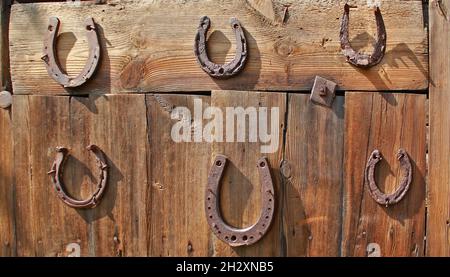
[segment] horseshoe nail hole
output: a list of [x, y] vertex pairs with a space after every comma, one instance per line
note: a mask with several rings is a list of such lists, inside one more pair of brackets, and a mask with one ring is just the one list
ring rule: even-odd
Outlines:
[[262, 224], [262, 227], [265, 227], [265, 224]]
[[254, 237], [252, 236], [250, 236], [250, 240], [253, 240]]
[[52, 32], [53, 30], [53, 26], [51, 25], [48, 26], [48, 31]]
[[233, 241], [233, 242], [237, 240], [235, 239], [237, 239], [235, 235], [233, 235], [232, 237], [231, 235], [231, 239], [230, 237], [231, 241]]
[[224, 69], [222, 68], [220, 68], [218, 72], [221, 74], [225, 73], [224, 72]]
[[269, 202], [272, 202], [272, 199], [269, 199]]
[[238, 29], [239, 28], [239, 24], [235, 23], [233, 26], [234, 29]]
[[248, 238], [245, 234], [242, 238], [243, 241], [247, 241], [248, 239]]
[[265, 165], [265, 162], [262, 162], [258, 165], [261, 167], [265, 167], [266, 163]]
[[230, 238], [227, 236], [225, 236], [225, 240], [228, 240]]
[[218, 234], [221, 234], [221, 231], [218, 231]]
[[207, 199], [209, 202], [211, 198], [209, 197]]
[[208, 217], [211, 219], [214, 217], [211, 215]]
[[269, 219], [269, 216], [264, 217], [267, 219]]
[[216, 162], [216, 166], [220, 166], [218, 167], [222, 166], [222, 162], [219, 160], [217, 161]]
[[90, 31], [94, 29], [94, 27], [90, 25], [87, 25], [86, 28], [86, 30]]
[[268, 210], [270, 211], [271, 209], [269, 206]]
[[208, 210], [212, 209], [210, 208], [212, 207], [208, 207]]

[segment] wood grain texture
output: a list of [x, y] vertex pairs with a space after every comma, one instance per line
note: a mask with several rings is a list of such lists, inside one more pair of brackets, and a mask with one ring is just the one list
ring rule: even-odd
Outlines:
[[[66, 246], [71, 243], [77, 243], [81, 249], [81, 256], [105, 256], [128, 255], [133, 256], [146, 255], [146, 228], [146, 215], [139, 210], [146, 205], [146, 165], [145, 165], [147, 133], [146, 121], [142, 119], [145, 114], [145, 105], [144, 96], [104, 96], [99, 98], [55, 97], [33, 96], [15, 96], [13, 104], [16, 112], [13, 113], [15, 144], [16, 209], [18, 252], [18, 256], [67, 256]], [[90, 196], [94, 189], [93, 183], [97, 183], [98, 173], [94, 157], [84, 148], [91, 143], [97, 144], [106, 154], [109, 167], [109, 178], [107, 191], [98, 208], [86, 210], [70, 208], [57, 198], [54, 188], [47, 173], [54, 159], [56, 146], [64, 146], [69, 148], [71, 153], [65, 166], [64, 180], [67, 191], [75, 198], [83, 199]], [[133, 105], [133, 109], [124, 109], [123, 105]]]
[[438, 2], [439, 1], [430, 1], [429, 7], [430, 25], [430, 59], [430, 89], [429, 94], [430, 116], [429, 170], [428, 205], [427, 234], [427, 256], [450, 256], [450, 182], [450, 162], [448, 153], [450, 152], [450, 112], [448, 108], [450, 105], [450, 81], [449, 77], [450, 69], [450, 61], [448, 58], [450, 54], [450, 27], [449, 23], [450, 1], [446, 0]]
[[[10, 109], [0, 109], [0, 256], [13, 256], [16, 254], [15, 239], [14, 202], [13, 169], [13, 142], [11, 113]], [[0, 77], [0, 89], [9, 89], [9, 80], [10, 76], [9, 72], [8, 51], [8, 45], [7, 38], [9, 18], [9, 1], [1, 1], [0, 4]]]
[[[279, 147], [273, 149], [274, 153], [261, 153], [261, 145], [267, 145], [259, 140], [250, 143], [249, 137], [248, 116], [247, 117], [246, 138], [245, 142], [236, 142], [231, 143], [214, 141], [212, 145], [212, 155], [209, 163], [208, 170], [217, 154], [221, 154], [229, 157], [229, 162], [222, 178], [222, 183], [220, 199], [220, 205], [223, 218], [230, 225], [237, 228], [243, 228], [253, 225], [258, 219], [261, 212], [261, 186], [256, 163], [262, 156], [266, 156], [270, 165], [276, 200], [274, 216], [271, 227], [263, 238], [258, 242], [250, 246], [232, 248], [211, 234], [211, 239], [213, 243], [213, 256], [284, 256], [281, 237], [281, 196], [279, 163], [282, 159], [283, 142], [282, 138], [286, 108], [286, 94], [282, 93], [273, 94], [261, 92], [235, 91], [212, 91], [211, 106], [219, 108], [223, 113], [225, 127], [226, 107], [241, 107], [245, 109], [249, 107], [256, 107], [259, 112], [261, 107], [267, 107], [269, 116], [272, 108], [278, 108], [280, 117], [273, 120], [278, 125], [280, 132], [276, 134], [279, 140]], [[231, 131], [224, 127], [224, 134]], [[269, 131], [273, 123], [269, 123]], [[268, 119], [272, 120], [270, 115]], [[235, 141], [237, 137], [235, 132]]]
[[[149, 178], [147, 216], [148, 216], [149, 256], [208, 256], [212, 253], [210, 242], [210, 233], [204, 210], [204, 198], [209, 168], [210, 144], [203, 142], [174, 142], [171, 136], [172, 125], [183, 121], [190, 122], [187, 117], [173, 118], [171, 113], [175, 107], [183, 107], [188, 108], [194, 120], [194, 101], [202, 101], [202, 106], [198, 110], [200, 114], [209, 106], [210, 96], [157, 95], [146, 95], [147, 109], [147, 119], [149, 126], [149, 139], [150, 149], [147, 161]], [[204, 121], [194, 121], [193, 129], [189, 128], [189, 133], [196, 128], [202, 132], [199, 122]]]
[[342, 208], [344, 140], [344, 97], [339, 96], [334, 100], [332, 109], [314, 104], [309, 100], [309, 95], [289, 95], [289, 102], [285, 161], [282, 167], [284, 196], [283, 201], [283, 225], [287, 256], [340, 256], [340, 248], [342, 216]]
[[[369, 70], [360, 70], [347, 63], [341, 53], [339, 41], [339, 27], [345, 1], [303, 1], [292, 3], [283, 24], [284, 2], [276, 0], [271, 5], [256, 1], [177, 1], [132, 1], [126, 0], [107, 5], [55, 3], [13, 4], [10, 29], [10, 43], [12, 79], [16, 94], [114, 93], [137, 92], [209, 91], [214, 89], [287, 91], [292, 90], [310, 90], [315, 75], [320, 75], [336, 82], [342, 90], [381, 90], [424, 89], [428, 87], [428, 69], [427, 34], [423, 20], [422, 1], [382, 1], [382, 10], [388, 34], [387, 54], [381, 64]], [[58, 54], [62, 67], [71, 75], [76, 75], [83, 68], [88, 55], [87, 46], [82, 19], [92, 15], [97, 23], [102, 50], [102, 61], [98, 72], [87, 85], [67, 92], [49, 77], [41, 59], [44, 36], [50, 16], [58, 16], [62, 22], [58, 43]], [[193, 51], [193, 43], [199, 18], [206, 14], [213, 20], [208, 41], [209, 54], [214, 62], [225, 63], [234, 57], [234, 36], [229, 25], [230, 17], [237, 17], [244, 26], [249, 48], [249, 60], [242, 74], [230, 80], [214, 80], [202, 71], [196, 61]], [[351, 11], [351, 43], [357, 49], [371, 52], [376, 31], [373, 13], [365, 0], [352, 0], [350, 4], [355, 4], [360, 8]]]
[[[345, 167], [344, 216], [342, 250], [342, 256], [367, 256], [374, 249], [366, 249], [371, 242], [380, 245], [380, 256], [422, 256], [424, 252], [425, 216], [426, 132], [426, 122], [425, 95], [409, 94], [391, 94], [355, 92], [346, 94], [345, 129]], [[393, 192], [398, 186], [401, 177], [401, 173], [396, 155], [399, 148], [406, 149], [412, 163], [413, 179], [410, 188], [405, 197], [400, 203], [387, 207], [379, 205], [370, 196], [367, 190], [367, 185], [364, 180], [364, 172], [369, 155], [376, 149], [381, 151], [383, 159], [377, 167], [375, 176], [377, 183], [381, 190], [387, 193]]]
[[10, 110], [0, 109], [0, 256], [13, 256], [16, 254], [15, 239], [15, 229], [14, 206], [13, 165], [13, 130]]

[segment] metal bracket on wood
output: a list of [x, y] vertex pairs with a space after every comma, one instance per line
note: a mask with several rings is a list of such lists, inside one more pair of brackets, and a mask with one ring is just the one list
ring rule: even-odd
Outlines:
[[378, 162], [382, 160], [382, 156], [379, 150], [374, 150], [370, 156], [366, 167], [365, 174], [365, 178], [369, 189], [369, 193], [374, 200], [379, 204], [388, 206], [400, 202], [404, 197], [409, 189], [410, 185], [412, 181], [412, 168], [411, 163], [409, 157], [407, 153], [404, 149], [399, 149], [397, 154], [397, 158], [400, 162], [400, 166], [403, 172], [403, 173], [399, 188], [393, 193], [388, 195], [381, 192], [375, 181], [375, 168]]
[[349, 39], [349, 11], [351, 7], [346, 3], [344, 7], [344, 12], [341, 24], [340, 31], [340, 36], [341, 46], [343, 53], [346, 57], [348, 62], [357, 67], [366, 68], [372, 67], [380, 63], [384, 56], [386, 48], [387, 35], [383, 18], [379, 7], [375, 7], [375, 14], [377, 29], [377, 38], [375, 47], [373, 53], [369, 55], [360, 53], [354, 50], [351, 45]]
[[220, 239], [231, 246], [236, 247], [234, 246], [250, 245], [255, 243], [261, 239], [267, 232], [271, 224], [274, 212], [274, 189], [271, 175], [267, 159], [263, 157], [258, 161], [257, 165], [260, 177], [262, 197], [262, 210], [259, 220], [253, 226], [243, 229], [239, 229], [232, 227], [225, 223], [221, 216], [219, 198], [220, 200], [220, 182], [228, 160], [226, 156], [218, 155], [215, 159], [214, 163], [211, 168], [209, 173], [205, 201], [205, 209], [207, 217], [207, 221], [215, 235]]
[[99, 182], [96, 190], [90, 198], [85, 200], [78, 200], [74, 199], [67, 194], [64, 190], [63, 180], [63, 167], [65, 163], [68, 153], [68, 149], [63, 147], [56, 147], [57, 154], [54, 162], [51, 169], [48, 173], [51, 177], [51, 179], [55, 187], [58, 196], [64, 203], [73, 208], [93, 208], [97, 206], [103, 195], [105, 191], [107, 183], [108, 171], [108, 166], [106, 162], [105, 154], [103, 152], [98, 146], [94, 145], [87, 146], [87, 150], [91, 151], [95, 156], [99, 167], [101, 171], [99, 178]]
[[330, 107], [331, 107], [335, 97], [335, 92], [337, 85], [337, 84], [333, 82], [319, 76], [316, 76], [313, 87], [311, 93], [310, 100], [314, 103], [325, 106]]
[[236, 75], [242, 70], [247, 60], [247, 43], [243, 29], [240, 23], [235, 17], [230, 20], [231, 26], [235, 33], [236, 39], [236, 51], [234, 59], [229, 63], [222, 65], [216, 64], [210, 61], [207, 53], [206, 38], [206, 34], [210, 27], [210, 21], [209, 17], [205, 16], [201, 18], [194, 43], [194, 51], [197, 61], [203, 70], [212, 77], [217, 78], [228, 78]]
[[46, 36], [44, 40], [43, 57], [41, 58], [44, 62], [50, 77], [63, 86], [70, 88], [77, 87], [82, 85], [93, 76], [99, 63], [100, 55], [100, 47], [94, 21], [90, 17], [85, 20], [85, 25], [89, 49], [89, 54], [87, 62], [81, 73], [74, 78], [70, 77], [61, 70], [56, 53], [56, 37], [58, 33], [60, 22], [57, 17], [51, 17], [49, 20], [48, 28]]

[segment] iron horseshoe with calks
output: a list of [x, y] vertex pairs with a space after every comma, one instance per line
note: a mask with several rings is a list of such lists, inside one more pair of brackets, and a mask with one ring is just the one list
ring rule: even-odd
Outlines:
[[56, 17], [50, 17], [44, 41], [43, 54], [42, 60], [43, 60], [49, 76], [53, 78], [57, 82], [64, 87], [69, 88], [79, 87], [91, 78], [97, 69], [99, 63], [101, 50], [100, 47], [94, 20], [90, 17], [85, 20], [85, 24], [87, 39], [89, 47], [89, 55], [86, 63], [82, 71], [75, 77], [71, 77], [64, 73], [60, 66], [56, 53], [56, 44], [58, 32], [60, 25], [60, 20]]
[[217, 78], [229, 78], [239, 73], [244, 67], [248, 57], [247, 48], [247, 42], [241, 23], [235, 18], [230, 19], [231, 26], [234, 31], [236, 39], [236, 51], [234, 59], [228, 63], [223, 65], [214, 63], [209, 59], [207, 52], [206, 39], [206, 35], [211, 25], [211, 21], [209, 17], [205, 16], [201, 18], [198, 28], [194, 43], [194, 52], [198, 63], [203, 70], [212, 77]]
[[368, 185], [368, 189], [369, 193], [374, 200], [379, 204], [388, 206], [399, 203], [405, 196], [409, 189], [410, 185], [412, 181], [412, 168], [411, 163], [409, 157], [407, 153], [404, 149], [399, 149], [397, 153], [397, 158], [400, 163], [400, 167], [402, 171], [402, 175], [399, 188], [392, 194], [386, 194], [381, 192], [375, 180], [375, 168], [378, 163], [382, 160], [382, 156], [380, 150], [374, 150], [371, 154], [368, 160], [365, 171], [365, 178]]
[[344, 12], [341, 23], [340, 32], [340, 38], [341, 46], [343, 53], [346, 57], [348, 62], [356, 67], [367, 68], [373, 67], [381, 62], [385, 54], [387, 37], [386, 30], [383, 18], [379, 7], [376, 7], [374, 12], [376, 21], [377, 30], [377, 34], [376, 43], [373, 52], [370, 54], [365, 54], [355, 51], [351, 45], [349, 39], [349, 16], [351, 5], [345, 4], [344, 8]]
[[100, 170], [99, 181], [94, 192], [91, 197], [85, 200], [78, 200], [73, 198], [64, 190], [63, 177], [64, 164], [66, 162], [69, 151], [66, 147], [56, 147], [56, 157], [51, 169], [48, 173], [51, 177], [52, 182], [55, 188], [57, 195], [64, 203], [73, 208], [93, 208], [98, 205], [104, 194], [106, 189], [108, 176], [108, 167], [104, 153], [97, 145], [91, 145], [86, 148], [95, 155], [98, 166]]
[[205, 199], [205, 210], [207, 217], [207, 221], [215, 235], [221, 240], [233, 247], [253, 244], [259, 241], [267, 232], [272, 221], [275, 207], [274, 189], [268, 161], [265, 157], [261, 158], [257, 163], [261, 185], [262, 199], [262, 210], [258, 221], [252, 226], [242, 229], [235, 228], [226, 224], [221, 216], [219, 198], [220, 200], [220, 183], [229, 158], [223, 155], [217, 155], [211, 168], [208, 177], [208, 181]]

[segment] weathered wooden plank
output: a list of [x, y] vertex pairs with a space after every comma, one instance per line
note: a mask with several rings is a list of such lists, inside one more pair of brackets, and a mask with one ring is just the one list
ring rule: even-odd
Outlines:
[[[345, 160], [344, 217], [342, 251], [343, 256], [368, 256], [373, 250], [372, 244], [368, 249], [369, 244], [374, 243], [379, 244], [381, 256], [422, 256], [424, 252], [425, 216], [426, 132], [426, 122], [425, 95], [403, 94], [390, 94], [355, 92], [346, 94], [345, 130]], [[376, 181], [381, 190], [387, 193], [395, 191], [401, 179], [402, 173], [396, 157], [399, 148], [406, 149], [412, 163], [413, 179], [410, 188], [404, 199], [397, 204], [387, 207], [379, 205], [370, 197], [364, 177], [364, 173], [367, 161], [373, 150], [377, 149], [381, 151], [383, 159], [377, 167], [376, 174]]]
[[[14, 211], [13, 212], [14, 202], [13, 171], [13, 139], [12, 132], [11, 109], [0, 109], [0, 256], [12, 256], [16, 254], [15, 240]], [[10, 82], [9, 81], [10, 76], [9, 72], [8, 51], [8, 45], [7, 38], [9, 18], [9, 1], [1, 1], [0, 6], [0, 90], [9, 89]], [[5, 105], [7, 103], [0, 103], [1, 106]]]
[[[92, 15], [97, 22], [102, 49], [102, 62], [96, 75], [88, 84], [70, 92], [75, 93], [108, 93], [166, 91], [208, 91], [214, 89], [251, 90], [309, 90], [315, 75], [321, 75], [338, 83], [341, 89], [354, 90], [427, 89], [427, 32], [423, 22], [422, 1], [382, 1], [382, 9], [388, 34], [387, 54], [380, 65], [368, 70], [356, 69], [347, 63], [341, 53], [339, 41], [339, 27], [345, 1], [303, 1], [292, 3], [286, 16], [283, 20], [284, 8], [281, 1], [265, 4], [260, 1], [170, 1], [117, 1], [111, 5], [56, 3], [13, 4], [10, 31], [10, 40], [12, 79], [16, 94], [63, 94], [67, 92], [49, 77], [41, 59], [44, 36], [50, 16], [58, 16], [63, 21], [58, 41], [58, 57], [69, 74], [75, 75], [83, 68], [88, 54], [82, 19]], [[230, 17], [237, 17], [244, 26], [249, 46], [249, 61], [241, 75], [231, 80], [213, 80], [199, 68], [193, 52], [193, 43], [199, 19], [203, 15], [207, 15], [212, 19], [208, 48], [213, 61], [223, 63], [234, 57], [234, 36], [229, 24]], [[351, 29], [352, 43], [356, 48], [371, 51], [376, 31], [372, 10], [368, 8], [366, 0], [352, 0], [350, 4], [356, 4], [359, 8], [351, 11]]]
[[79, 142], [88, 136], [83, 132], [72, 132], [72, 123], [79, 123], [74, 129], [84, 129], [82, 125], [86, 125], [85, 120], [70, 120], [70, 97], [42, 97], [14, 96], [13, 105], [14, 109], [13, 116], [15, 144], [15, 177], [16, 203], [15, 212], [16, 216], [17, 254], [21, 256], [64, 256], [70, 254], [65, 250], [69, 244], [74, 243], [80, 245], [81, 255], [88, 255], [89, 235], [88, 222], [82, 216], [84, 212], [70, 208], [57, 198], [54, 188], [47, 173], [50, 169], [55, 156], [55, 147], [60, 146], [68, 147], [73, 155], [68, 160], [66, 164], [65, 183], [67, 191], [76, 198], [86, 197], [91, 191], [92, 187], [86, 184], [90, 176], [89, 164], [83, 147]]
[[[282, 159], [283, 141], [283, 132], [286, 107], [286, 94], [282, 93], [275, 94], [260, 92], [228, 91], [212, 91], [211, 106], [221, 109], [223, 116], [223, 142], [213, 141], [212, 146], [212, 154], [208, 169], [218, 153], [229, 157], [229, 163], [224, 173], [220, 198], [222, 215], [225, 221], [232, 226], [242, 228], [253, 225], [259, 218], [261, 211], [261, 186], [256, 163], [262, 157], [267, 157], [271, 169], [271, 173], [275, 191], [276, 207], [271, 227], [263, 238], [258, 242], [250, 246], [233, 248], [212, 235], [213, 249], [213, 256], [284, 256], [281, 240], [281, 193], [279, 164]], [[246, 116], [245, 141], [237, 141], [237, 116], [230, 116], [234, 123], [234, 143], [227, 142], [226, 138], [230, 131], [226, 126], [232, 122], [227, 121], [227, 107], [233, 108], [238, 107], [245, 109], [254, 107], [259, 113], [258, 124], [265, 124], [261, 120], [261, 108], [266, 106], [268, 116], [262, 118], [268, 120], [267, 131], [273, 134], [271, 143], [263, 141], [259, 133], [256, 142], [250, 142], [250, 128], [255, 126], [251, 126], [249, 116]], [[261, 146], [272, 144], [270, 153], [262, 153]], [[278, 119], [271, 112], [272, 108], [278, 108]], [[270, 132], [276, 123], [278, 131]], [[258, 133], [262, 130], [258, 126]]]
[[[15, 96], [13, 117], [15, 136], [16, 195], [17, 199], [16, 212], [18, 225], [17, 230], [18, 252], [19, 256], [42, 256], [69, 255], [65, 251], [67, 244], [76, 243], [80, 246], [82, 256], [114, 256], [118, 255], [143, 256], [147, 254], [146, 232], [147, 224], [145, 213], [140, 210], [146, 207], [147, 176], [146, 163], [147, 138], [145, 97], [137, 95], [105, 95], [100, 98], [93, 96], [89, 98], [69, 97]], [[69, 148], [72, 154], [66, 162], [64, 177], [66, 188], [70, 195], [79, 199], [89, 198], [99, 177], [95, 159], [85, 148], [90, 144], [97, 144], [106, 154], [109, 167], [109, 178], [107, 191], [99, 206], [94, 209], [74, 209], [67, 206], [58, 199], [47, 173], [54, 159], [56, 146], [64, 146]], [[133, 108], [124, 110], [124, 105]]]
[[[100, 97], [96, 96], [74, 102], [78, 105], [78, 109], [84, 108], [81, 104], [86, 105], [89, 111], [94, 114], [89, 131], [89, 143], [100, 145], [108, 157], [109, 173], [108, 191], [100, 206], [94, 210], [91, 216], [92, 226], [92, 246], [97, 256], [146, 256], [148, 252], [147, 231], [148, 220], [146, 212], [149, 206], [147, 172], [146, 160], [148, 148], [145, 95], [107, 95]], [[78, 113], [73, 109], [72, 114]]]
[[342, 209], [344, 138], [344, 97], [340, 96], [336, 98], [331, 109], [313, 104], [309, 99], [309, 95], [290, 95], [289, 100], [285, 162], [282, 167], [282, 172], [284, 176], [283, 221], [283, 231], [286, 243], [287, 256], [340, 256], [340, 247], [342, 216]]
[[15, 232], [14, 209], [14, 197], [13, 174], [13, 147], [12, 124], [10, 110], [5, 110], [0, 108], [0, 256], [11, 256], [15, 255]]
[[[172, 117], [172, 112], [175, 107], [184, 107], [189, 109], [193, 120], [195, 112], [194, 102], [201, 101], [202, 105], [197, 107], [197, 113], [201, 115], [209, 105], [210, 97], [206, 96], [158, 95], [146, 95], [147, 109], [147, 119], [149, 126], [149, 139], [150, 149], [147, 161], [149, 181], [147, 196], [148, 196], [146, 213], [149, 221], [148, 229], [149, 235], [149, 256], [207, 256], [211, 254], [210, 233], [204, 212], [204, 198], [209, 167], [210, 144], [203, 141], [199, 142], [174, 142], [171, 135], [172, 126], [177, 123], [190, 122], [187, 117]], [[194, 123], [198, 130], [202, 131], [199, 123]], [[189, 128], [189, 135], [193, 129]]]
[[450, 162], [448, 153], [450, 152], [450, 112], [448, 107], [450, 106], [450, 81], [449, 77], [450, 69], [450, 61], [448, 58], [450, 54], [450, 27], [449, 22], [450, 1], [445, 0], [441, 1], [430, 1], [429, 7], [430, 50], [430, 89], [429, 93], [430, 115], [429, 169], [427, 236], [427, 249], [426, 254], [429, 256], [450, 256], [450, 185], [449, 181], [450, 177]]

